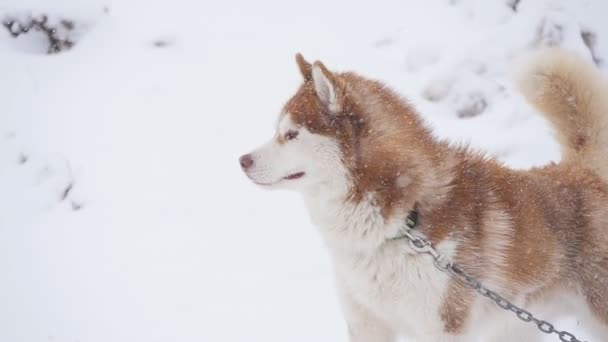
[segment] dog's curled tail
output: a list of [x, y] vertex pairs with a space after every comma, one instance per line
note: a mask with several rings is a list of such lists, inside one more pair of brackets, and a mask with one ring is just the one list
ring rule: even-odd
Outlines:
[[516, 81], [522, 93], [529, 102], [544, 115], [553, 126], [558, 140], [562, 148], [562, 161], [580, 163], [592, 169], [600, 175], [604, 180], [608, 181], [608, 85], [594, 65], [573, 53], [556, 48], [550, 48], [536, 52], [521, 64], [516, 77]]

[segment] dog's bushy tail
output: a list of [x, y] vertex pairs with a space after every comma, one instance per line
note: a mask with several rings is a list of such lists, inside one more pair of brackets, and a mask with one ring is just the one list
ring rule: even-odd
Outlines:
[[556, 48], [551, 48], [536, 52], [523, 64], [518, 73], [516, 80], [522, 93], [530, 103], [544, 115], [553, 126], [558, 140], [562, 148], [562, 162], [575, 162], [580, 163], [596, 171], [603, 179], [608, 181], [608, 85], [594, 65], [573, 53]]

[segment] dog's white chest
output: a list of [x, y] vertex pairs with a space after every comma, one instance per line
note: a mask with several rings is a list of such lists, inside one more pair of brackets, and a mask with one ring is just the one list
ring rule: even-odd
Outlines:
[[[334, 260], [339, 286], [347, 295], [393, 327], [395, 331], [422, 336], [443, 329], [439, 312], [449, 276], [442, 273], [434, 266], [432, 258], [426, 255], [414, 255], [408, 253], [407, 240], [387, 241], [402, 228], [404, 221], [400, 219], [390, 222], [386, 222], [372, 200], [354, 205], [346, 204], [342, 201], [322, 201], [316, 200], [307, 202], [314, 222], [320, 227], [320, 231], [327, 243]], [[451, 256], [453, 244], [448, 246], [436, 246]]]
[[436, 331], [441, 328], [440, 310], [442, 299], [448, 280], [447, 276], [435, 268], [431, 258], [425, 255], [415, 256], [407, 253], [404, 242], [394, 242], [371, 254], [335, 254], [336, 270], [341, 287], [357, 302], [391, 325], [395, 330], [420, 335], [425, 335], [427, 331]]

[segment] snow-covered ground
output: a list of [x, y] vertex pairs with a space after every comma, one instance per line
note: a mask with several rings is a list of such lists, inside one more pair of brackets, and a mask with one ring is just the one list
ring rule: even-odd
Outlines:
[[[346, 341], [345, 330], [334, 293], [327, 254], [297, 195], [257, 190], [241, 173], [236, 158], [271, 135], [279, 108], [301, 81], [293, 57], [298, 50], [311, 60], [320, 59], [336, 70], [353, 70], [382, 80], [409, 97], [441, 137], [472, 143], [515, 167], [529, 167], [560, 158], [547, 126], [514, 91], [508, 75], [514, 57], [538, 45], [560, 44], [608, 64], [608, 2], [601, 0], [477, 0], [285, 1], [271, 0], [214, 2], [187, 0], [1, 0], [0, 20], [47, 16], [47, 23], [60, 29], [56, 35], [76, 42], [71, 50], [48, 56], [47, 36], [35, 31], [13, 38], [4, 26], [0, 29], [0, 342]], [[584, 337], [574, 322], [566, 325]]]

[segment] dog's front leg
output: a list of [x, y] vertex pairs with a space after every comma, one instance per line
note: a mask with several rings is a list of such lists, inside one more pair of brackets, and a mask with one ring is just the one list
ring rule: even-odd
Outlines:
[[340, 295], [343, 312], [347, 323], [350, 340], [350, 342], [394, 342], [397, 336], [387, 324], [357, 302], [345, 291], [341, 291]]

